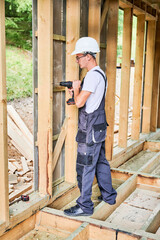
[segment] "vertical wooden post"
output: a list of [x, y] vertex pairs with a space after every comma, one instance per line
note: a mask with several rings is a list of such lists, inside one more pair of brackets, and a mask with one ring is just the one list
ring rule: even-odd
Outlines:
[[145, 76], [144, 95], [143, 114], [142, 128], [142, 132], [144, 133], [148, 133], [150, 132], [150, 128], [151, 110], [152, 90], [153, 74], [154, 62], [155, 44], [155, 36], [156, 22], [154, 21], [148, 21], [147, 43], [147, 45], [146, 61], [145, 72]]
[[[75, 47], [76, 42], [79, 38], [80, 30], [80, 0], [67, 0], [66, 11], [67, 11], [66, 16], [66, 79], [69, 80], [79, 79], [79, 67], [75, 60], [75, 56], [71, 56], [71, 54]], [[66, 115], [68, 118], [68, 126], [66, 139], [65, 144], [65, 180], [69, 182], [74, 183], [76, 182], [76, 165], [77, 145], [75, 140], [76, 132], [77, 134], [78, 120], [78, 111], [76, 107], [77, 106], [70, 106], [66, 105]], [[68, 90], [66, 90], [66, 98], [67, 100], [70, 96], [68, 94]]]
[[160, 14], [159, 14], [157, 23], [156, 24], [156, 33], [155, 46], [155, 50], [154, 67], [153, 81], [152, 94], [152, 99], [151, 116], [151, 121], [150, 130], [152, 131], [156, 131], [157, 127], [158, 111], [158, 105], [159, 89], [160, 67]]
[[[160, 128], [160, 83], [159, 85], [159, 93], [158, 106], [158, 110], [157, 123], [157, 128]], [[159, 84], [160, 82], [160, 64], [159, 66]]]
[[129, 8], [130, 9], [124, 9], [124, 15], [123, 34], [123, 41], [122, 60], [121, 80], [121, 85], [120, 102], [120, 106], [119, 135], [119, 146], [125, 148], [127, 145], [128, 124], [128, 115], [129, 97], [130, 77], [130, 67], [131, 53], [131, 49], [132, 29], [133, 9]]
[[53, 0], [39, 0], [38, 3], [38, 140], [39, 162], [39, 189], [40, 193], [52, 195], [52, 159], [53, 147], [52, 138], [53, 110], [52, 111], [53, 105]]
[[37, 1], [39, 0], [33, 0], [32, 3], [32, 40], [33, 52], [32, 50], [33, 58], [33, 93], [34, 111], [34, 190], [37, 191], [39, 187], [38, 184], [38, 167], [39, 169], [38, 162], [38, 147], [36, 144], [37, 140], [38, 124], [38, 95], [35, 91], [37, 88], [38, 90], [38, 40], [36, 36], [35, 37], [35, 33], [37, 30], [37, 23], [38, 25], [37, 18]]
[[145, 15], [139, 15], [137, 18], [137, 29], [136, 48], [135, 69], [134, 82], [133, 104], [133, 116], [132, 127], [131, 138], [137, 140], [139, 139], [140, 129], [140, 115], [141, 109], [142, 91], [142, 81], [143, 63], [143, 58], [144, 44], [144, 40], [145, 22]]
[[119, 1], [117, 0], [113, 0], [109, 2], [108, 19], [107, 43], [106, 56], [107, 67], [106, 72], [108, 82], [108, 86], [106, 98], [106, 105], [105, 107], [107, 119], [109, 126], [107, 130], [107, 135], [105, 147], [106, 147], [106, 156], [108, 160], [112, 159], [113, 152], [114, 132], [114, 126], [115, 106], [115, 99], [116, 79], [116, 72], [117, 52], [117, 45], [118, 25], [118, 19]]
[[2, 0], [0, 2], [0, 221], [5, 221], [7, 225], [9, 221], [9, 205], [8, 178], [8, 146], [7, 127], [7, 108], [6, 87], [6, 57], [5, 50], [6, 52], [5, 37], [5, 2], [6, 1]]
[[[101, 15], [101, 0], [89, 0], [89, 9], [88, 26], [88, 35], [89, 37], [93, 37], [98, 43], [100, 47], [100, 31]], [[97, 62], [99, 65], [99, 54], [97, 54]]]

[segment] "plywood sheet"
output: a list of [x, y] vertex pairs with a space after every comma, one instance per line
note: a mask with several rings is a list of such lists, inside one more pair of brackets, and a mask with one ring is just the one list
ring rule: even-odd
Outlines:
[[135, 230], [141, 229], [141, 228], [145, 223], [149, 217], [152, 213], [155, 207], [159, 204], [160, 204], [160, 195], [159, 193], [141, 189], [136, 189], [116, 210], [112, 213], [106, 221], [115, 224], [123, 226], [126, 228], [131, 229], [137, 229]]
[[154, 152], [146, 151], [142, 151], [136, 155], [129, 160], [119, 167], [121, 169], [125, 169], [133, 171], [137, 171], [145, 164], [154, 156], [155, 156], [156, 153]]

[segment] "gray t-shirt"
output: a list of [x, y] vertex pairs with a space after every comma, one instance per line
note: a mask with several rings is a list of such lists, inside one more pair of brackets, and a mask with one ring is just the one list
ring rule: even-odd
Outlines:
[[[104, 76], [105, 76], [105, 74], [102, 69], [98, 66], [97, 66], [93, 68], [88, 72], [87, 72], [82, 89], [83, 90], [91, 92], [91, 94], [87, 100], [86, 103], [86, 109], [85, 109], [87, 113], [91, 113], [95, 111], [99, 106], [101, 102], [104, 92], [105, 82], [101, 74], [93, 70], [97, 70], [101, 71]], [[107, 90], [107, 85], [106, 88]]]

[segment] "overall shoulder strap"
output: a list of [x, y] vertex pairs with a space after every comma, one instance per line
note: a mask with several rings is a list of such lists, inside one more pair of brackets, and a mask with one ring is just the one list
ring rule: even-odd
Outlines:
[[101, 71], [97, 70], [93, 70], [95, 71], [99, 73], [100, 73], [103, 78], [105, 82], [105, 89], [104, 94], [105, 96], [107, 82], [107, 78], [106, 75], [104, 75]]

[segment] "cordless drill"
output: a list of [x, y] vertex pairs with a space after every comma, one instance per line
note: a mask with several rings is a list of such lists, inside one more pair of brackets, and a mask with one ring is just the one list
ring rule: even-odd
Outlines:
[[[72, 81], [67, 81], [63, 82], [60, 82], [60, 86], [63, 86], [69, 88], [67, 89], [72, 89]], [[75, 104], [74, 97], [74, 90], [73, 93], [72, 98], [69, 99], [65, 102], [69, 105], [74, 105]]]

